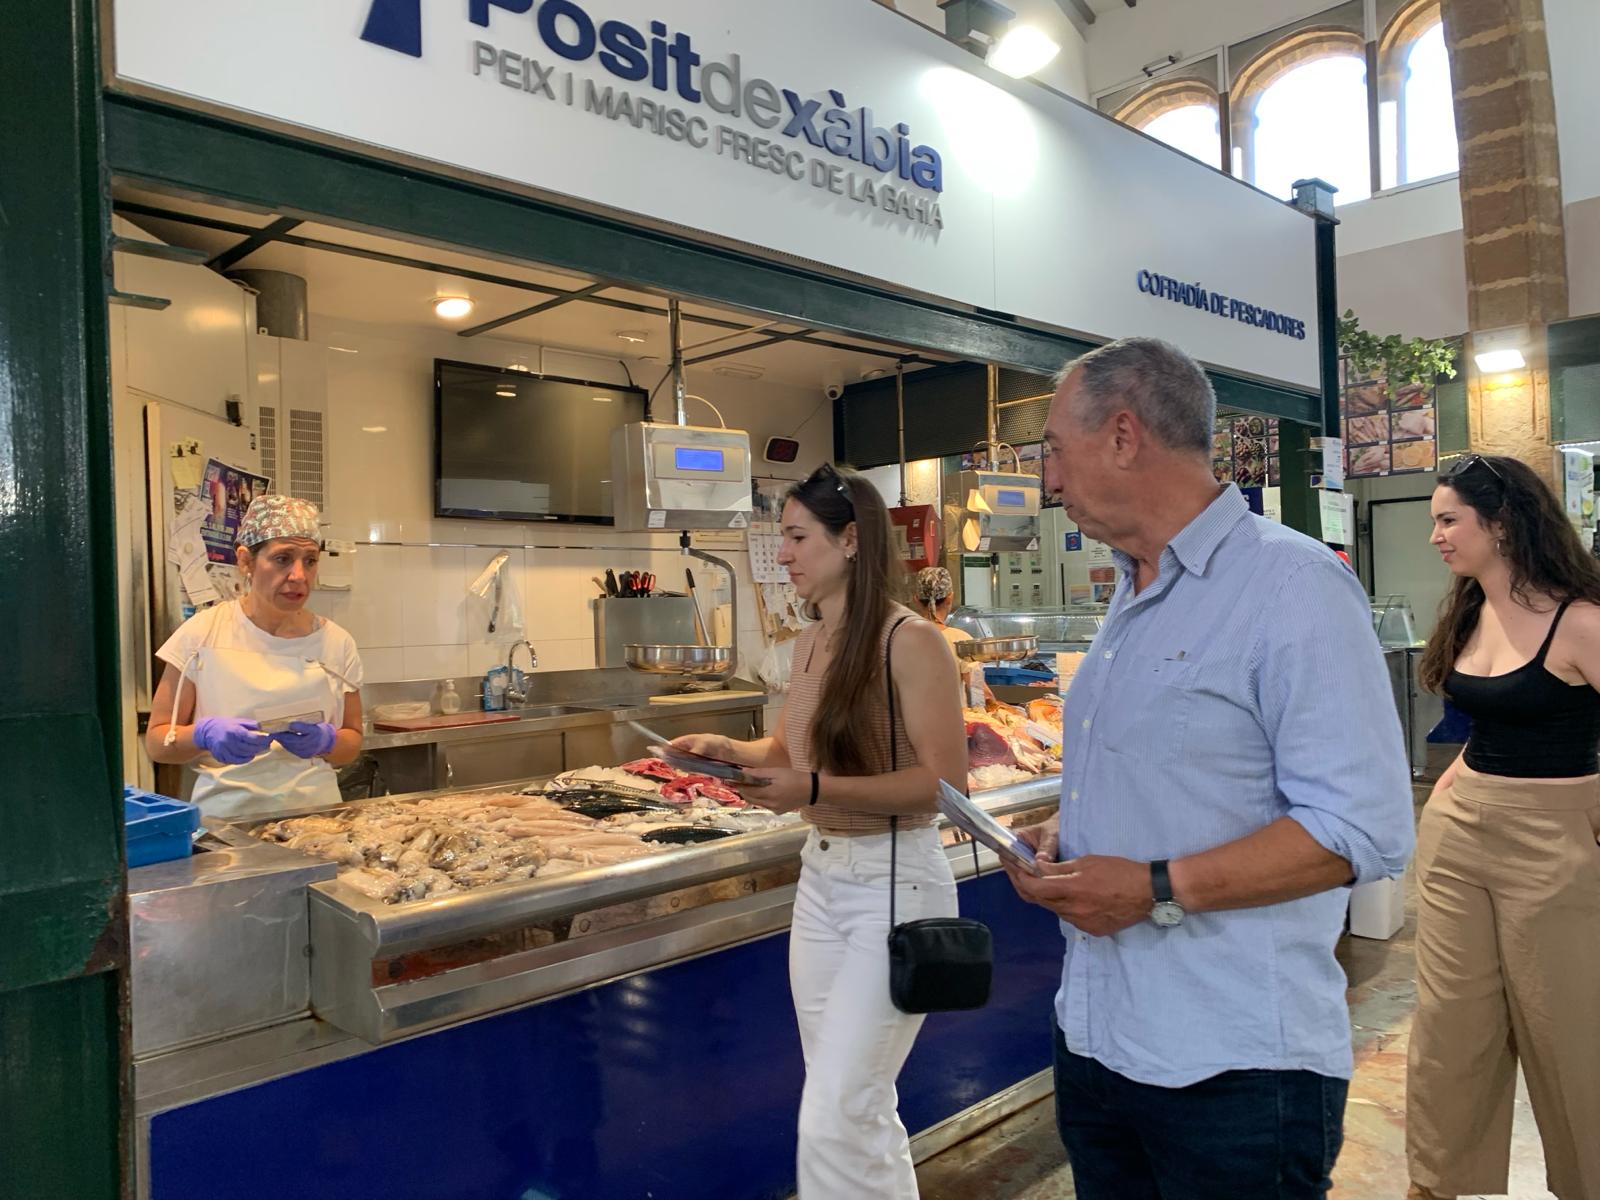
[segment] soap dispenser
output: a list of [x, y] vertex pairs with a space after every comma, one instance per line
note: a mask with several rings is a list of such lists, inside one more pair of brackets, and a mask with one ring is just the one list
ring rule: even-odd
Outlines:
[[438, 706], [441, 714], [452, 715], [460, 712], [462, 707], [462, 700], [457, 690], [453, 679], [447, 679], [441, 686], [438, 697]]

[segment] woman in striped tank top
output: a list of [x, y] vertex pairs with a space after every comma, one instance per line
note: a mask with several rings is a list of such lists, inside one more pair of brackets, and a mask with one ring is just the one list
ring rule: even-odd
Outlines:
[[[782, 517], [783, 547], [779, 557], [815, 622], [797, 640], [790, 689], [774, 736], [749, 743], [707, 734], [677, 739], [684, 748], [758, 769], [771, 786], [745, 789], [750, 800], [779, 812], [798, 811], [813, 826], [804, 848], [791, 929], [789, 972], [806, 1069], [799, 1119], [798, 1190], [801, 1200], [914, 1200], [918, 1192], [905, 1129], [898, 1117], [895, 1081], [924, 1018], [898, 1011], [890, 1001], [888, 952], [890, 817], [898, 817], [897, 917], [901, 920], [956, 915], [956, 888], [936, 826], [936, 790], [940, 779], [964, 789], [968, 764], [956, 663], [936, 625], [918, 618], [892, 598], [904, 571], [893, 555], [886, 506], [870, 483], [854, 472], [824, 465], [790, 492]], [[887, 701], [891, 685], [896, 695], [892, 722]]]

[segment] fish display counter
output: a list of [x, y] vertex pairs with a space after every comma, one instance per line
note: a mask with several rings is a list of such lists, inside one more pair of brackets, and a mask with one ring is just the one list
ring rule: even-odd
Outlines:
[[[648, 760], [513, 785], [384, 797], [279, 821], [210, 825], [192, 874], [212, 876], [213, 902], [191, 903], [200, 886], [170, 876], [147, 896], [134, 872], [134, 960], [160, 930], [161, 970], [135, 974], [135, 1078], [140, 1196], [646, 1196], [786, 1196], [793, 1190], [793, 1133], [803, 1072], [787, 983], [787, 937], [805, 823], [750, 806], [734, 793]], [[901, 1081], [902, 1112], [926, 1155], [1048, 1090], [1050, 1000], [1060, 972], [1055, 919], [1017, 900], [994, 857], [945, 830], [964, 912], [992, 925], [996, 947], [995, 996], [983, 1011], [932, 1016]], [[1058, 802], [1059, 777], [1039, 773], [975, 794], [985, 808], [1009, 823], [1045, 819]], [[251, 976], [279, 1002], [257, 1027], [203, 1021], [204, 997], [251, 992]], [[303, 920], [266, 927], [251, 914], [253, 888], [286, 912], [297, 887]], [[218, 957], [216, 974], [183, 952], [186, 939], [202, 954], [230, 944], [229, 924], [257, 950]], [[195, 1144], [228, 1145], [227, 1156], [194, 1157]], [[140, 1039], [140, 1023], [155, 1017], [164, 1037]], [[442, 1163], [427, 1146], [471, 1147]], [[997, 731], [992, 718], [968, 731], [982, 740]]]

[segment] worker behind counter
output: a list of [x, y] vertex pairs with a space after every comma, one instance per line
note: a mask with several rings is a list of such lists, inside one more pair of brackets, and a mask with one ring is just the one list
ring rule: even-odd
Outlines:
[[[913, 588], [917, 611], [937, 626], [953, 649], [958, 642], [973, 640], [967, 631], [949, 626], [948, 620], [953, 604], [954, 585], [950, 572], [944, 567], [927, 567], [917, 573]], [[958, 658], [962, 687], [962, 702], [965, 707], [983, 708], [996, 698], [984, 679], [983, 665], [975, 660], [963, 660]]]
[[307, 502], [279, 494], [254, 499], [241, 522], [235, 556], [249, 589], [241, 599], [212, 606], [192, 616], [156, 653], [167, 665], [153, 699], [145, 749], [155, 763], [193, 763], [198, 774], [191, 797], [207, 815], [230, 818], [328, 806], [341, 800], [333, 767], [354, 761], [362, 746], [361, 662], [351, 634], [305, 607], [316, 582], [321, 545], [316, 507]]

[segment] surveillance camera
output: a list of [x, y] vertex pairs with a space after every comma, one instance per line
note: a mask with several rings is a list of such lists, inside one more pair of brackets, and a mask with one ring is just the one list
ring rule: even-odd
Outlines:
[[843, 385], [838, 382], [830, 382], [824, 385], [824, 390], [825, 396], [830, 400], [837, 400], [843, 396]]

